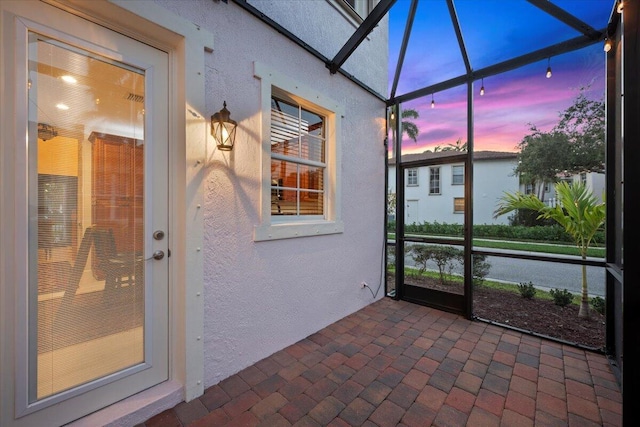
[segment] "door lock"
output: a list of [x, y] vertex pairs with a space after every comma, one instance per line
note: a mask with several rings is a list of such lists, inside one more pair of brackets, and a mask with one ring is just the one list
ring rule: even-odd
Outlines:
[[153, 238], [156, 240], [161, 240], [163, 239], [165, 235], [164, 231], [160, 230], [158, 230], [153, 233]]
[[164, 253], [162, 250], [158, 250], [153, 253], [152, 258], [156, 260], [160, 260], [164, 258]]

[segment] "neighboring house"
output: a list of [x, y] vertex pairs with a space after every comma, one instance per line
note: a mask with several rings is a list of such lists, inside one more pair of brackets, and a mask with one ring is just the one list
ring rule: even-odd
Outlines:
[[[384, 249], [377, 231], [383, 229], [384, 141], [385, 96], [387, 89], [387, 17], [383, 18], [339, 71], [331, 75], [321, 57], [333, 58], [377, 2], [369, 0], [286, 1], [165, 0], [147, 1], [1, 0], [0, 5], [0, 157], [0, 426], [60, 426], [79, 419], [82, 425], [134, 425], [167, 408], [202, 395], [203, 390], [384, 296], [384, 288], [373, 296], [361, 282], [383, 287], [380, 261]], [[237, 124], [232, 151], [218, 150], [211, 133], [211, 118], [224, 104]]]
[[[462, 224], [464, 219], [464, 163], [440, 163], [439, 160], [451, 155], [456, 152], [446, 151], [444, 152], [427, 152], [403, 156], [403, 162], [437, 162], [428, 166], [405, 167], [405, 224], [434, 223]], [[499, 200], [506, 192], [513, 193], [517, 191], [527, 194], [535, 194], [546, 203], [552, 206], [556, 203], [554, 184], [546, 183], [543, 190], [520, 182], [514, 171], [517, 164], [517, 152], [476, 151], [474, 155], [473, 224], [509, 224], [509, 215], [493, 218], [493, 213]], [[563, 176], [559, 179], [568, 182], [581, 182], [591, 189], [598, 200], [602, 201], [605, 188], [605, 177], [603, 173], [591, 172]], [[389, 161], [389, 174], [388, 193], [396, 194], [394, 158]]]
[[[559, 177], [559, 181], [564, 181], [570, 184], [577, 182], [581, 182], [592, 191], [597, 200], [602, 202], [605, 194], [605, 174], [597, 172], [584, 172], [576, 174], [563, 174]], [[535, 194], [548, 205], [554, 206], [557, 201], [554, 183], [545, 183], [543, 189], [537, 188], [534, 189], [532, 184], [521, 184], [520, 191], [526, 194]]]
[[[410, 167], [405, 169], [405, 223], [438, 222], [452, 224], [462, 224], [464, 219], [464, 163], [438, 163], [427, 166]], [[508, 218], [504, 217], [493, 218], [493, 212], [499, 199], [505, 191], [514, 192], [518, 190], [518, 178], [513, 171], [517, 163], [517, 153], [486, 151], [474, 152], [473, 224], [508, 224]], [[428, 162], [445, 158], [455, 152], [447, 151], [435, 153], [428, 152], [403, 156], [403, 162], [423, 161]], [[389, 178], [388, 193], [396, 193], [395, 166], [392, 159], [389, 164]]]

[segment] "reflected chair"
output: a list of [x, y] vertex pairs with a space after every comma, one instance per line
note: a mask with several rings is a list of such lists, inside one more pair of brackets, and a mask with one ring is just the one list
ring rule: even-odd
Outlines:
[[105, 276], [105, 291], [109, 291], [120, 288], [125, 284], [130, 286], [134, 285], [136, 278], [136, 270], [141, 261], [140, 257], [133, 253], [118, 253], [114, 236], [112, 229], [108, 229], [94, 228], [93, 234], [94, 242], [94, 247], [97, 266]]

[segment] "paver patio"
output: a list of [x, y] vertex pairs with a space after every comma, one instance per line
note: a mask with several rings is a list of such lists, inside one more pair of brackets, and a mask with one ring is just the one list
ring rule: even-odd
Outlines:
[[384, 298], [251, 366], [210, 388], [199, 398], [165, 411], [140, 425], [145, 427], [172, 426], [382, 426], [622, 426], [621, 392], [606, 356], [485, 323], [470, 321], [456, 315], [401, 301]]

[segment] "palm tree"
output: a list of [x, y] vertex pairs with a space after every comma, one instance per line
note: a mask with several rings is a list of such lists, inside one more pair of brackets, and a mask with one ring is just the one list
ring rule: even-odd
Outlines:
[[[513, 194], [506, 192], [499, 202], [497, 208], [494, 212], [494, 218], [518, 209], [529, 209], [539, 212], [538, 218], [551, 219], [564, 227], [565, 231], [573, 237], [583, 260], [586, 260], [587, 252], [596, 232], [604, 225], [605, 217], [605, 203], [598, 201], [589, 189], [580, 181], [571, 185], [562, 181], [554, 185], [559, 203], [554, 207], [547, 206], [536, 196], [532, 194], [527, 195], [517, 192]], [[579, 318], [589, 318], [588, 291], [586, 269], [586, 265], [582, 265], [582, 295], [579, 313]]]
[[[419, 133], [419, 130], [416, 124], [409, 120], [402, 120], [401, 124], [402, 126], [402, 131], [406, 133], [409, 138], [416, 142], [417, 142], [417, 137]], [[416, 119], [419, 117], [419, 113], [413, 109], [406, 109], [401, 112], [402, 119]]]

